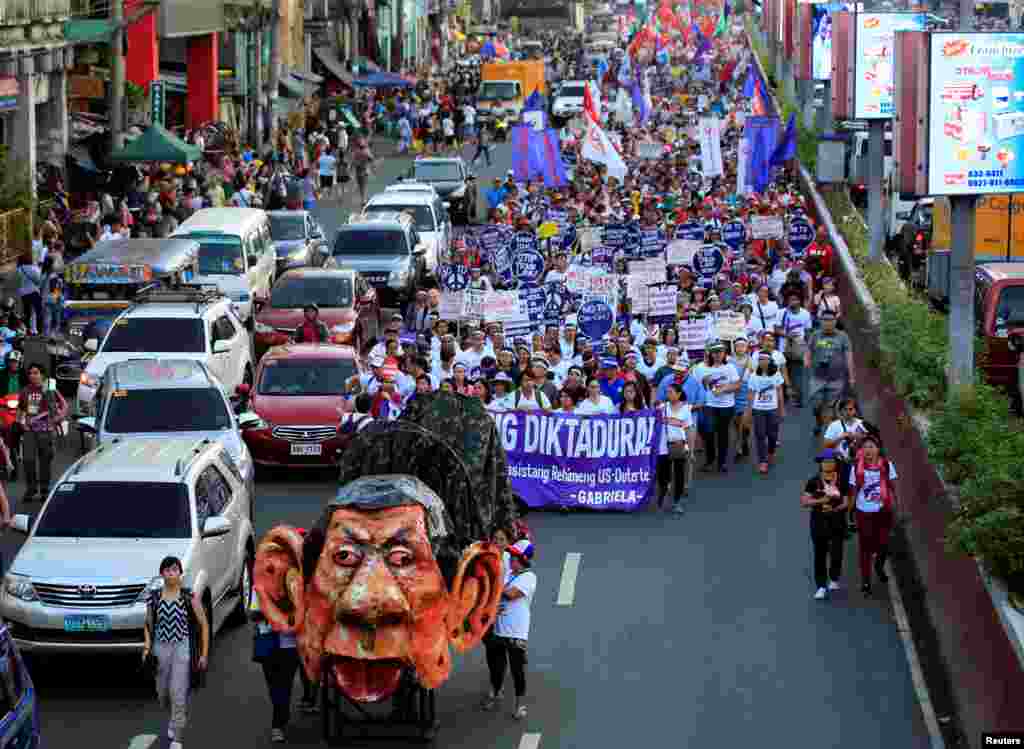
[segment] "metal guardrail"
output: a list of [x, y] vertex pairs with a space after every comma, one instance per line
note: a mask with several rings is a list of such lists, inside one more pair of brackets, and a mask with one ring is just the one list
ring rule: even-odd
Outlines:
[[[44, 21], [68, 18], [72, 12], [72, 0], [1, 0], [0, 5], [0, 26], [11, 25], [18, 25], [36, 21]], [[80, 1], [76, 5], [81, 5]]]
[[30, 218], [28, 211], [21, 209], [0, 212], [0, 264], [5, 264], [14, 261], [19, 255], [25, 251], [24, 242], [17, 240], [19, 236], [25, 237], [30, 233], [25, 231], [25, 224]]

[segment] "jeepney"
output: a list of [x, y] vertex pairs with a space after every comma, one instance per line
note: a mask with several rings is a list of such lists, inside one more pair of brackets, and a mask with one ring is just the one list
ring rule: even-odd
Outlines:
[[90, 338], [102, 338], [117, 315], [129, 307], [140, 291], [156, 286], [171, 286], [190, 282], [195, 274], [199, 245], [195, 240], [182, 238], [146, 239], [138, 238], [105, 241], [64, 267], [65, 288], [64, 326], [72, 353], [56, 364], [56, 378], [61, 391], [76, 392], [79, 379], [88, 357], [83, 343]]

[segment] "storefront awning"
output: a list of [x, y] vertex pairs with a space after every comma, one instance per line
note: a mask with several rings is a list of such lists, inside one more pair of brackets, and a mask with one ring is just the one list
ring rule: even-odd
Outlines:
[[346, 70], [343, 64], [334, 54], [330, 47], [318, 47], [313, 50], [315, 55], [333, 76], [343, 83], [351, 87], [353, 78], [351, 74]]

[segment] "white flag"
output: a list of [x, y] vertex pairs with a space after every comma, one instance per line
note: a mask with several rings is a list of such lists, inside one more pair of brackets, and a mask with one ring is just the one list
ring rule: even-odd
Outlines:
[[606, 133], [591, 117], [586, 116], [587, 130], [582, 149], [582, 158], [605, 165], [610, 176], [614, 176], [621, 181], [625, 178], [628, 170], [625, 162]]
[[723, 175], [720, 132], [720, 123], [717, 116], [700, 118], [698, 126], [700, 139], [702, 167], [703, 176], [707, 178]]
[[747, 164], [749, 157], [750, 143], [745, 137], [741, 137], [738, 142], [737, 149], [737, 164], [736, 193], [740, 195], [747, 195], [750, 191], [747, 182]]

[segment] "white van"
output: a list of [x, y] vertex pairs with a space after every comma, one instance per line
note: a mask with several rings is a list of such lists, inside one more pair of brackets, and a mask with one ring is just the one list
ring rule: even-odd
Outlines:
[[177, 228], [172, 236], [192, 239], [199, 244], [196, 284], [214, 285], [233, 302], [239, 318], [245, 323], [251, 318], [253, 297], [267, 298], [276, 273], [276, 258], [272, 243], [268, 216], [264, 209], [225, 207], [199, 210]]

